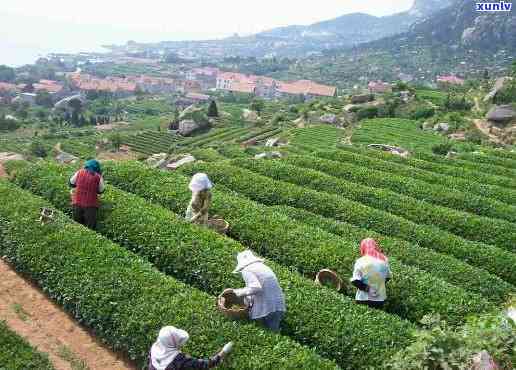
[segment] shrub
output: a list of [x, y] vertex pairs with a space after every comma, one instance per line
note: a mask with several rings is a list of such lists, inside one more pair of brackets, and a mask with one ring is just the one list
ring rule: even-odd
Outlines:
[[40, 141], [34, 140], [31, 144], [29, 149], [31, 154], [37, 157], [41, 158], [45, 158], [48, 154], [47, 148]]
[[251, 325], [237, 324], [223, 319], [216, 310], [213, 297], [163, 275], [140, 258], [70, 220], [59, 212], [55, 212], [55, 221], [45, 225], [34, 221], [33, 215], [38, 215], [40, 207], [48, 207], [48, 203], [5, 182], [0, 182], [0, 220], [2, 228], [0, 250], [18, 270], [31, 278], [78, 320], [95, 332], [96, 336], [108, 343], [116, 350], [124, 352], [141, 366], [146, 365], [148, 352], [160, 328], [172, 324], [187, 330], [193, 335], [186, 350], [196, 356], [205, 356], [221, 348], [226, 340], [236, 340], [236, 349], [225, 367], [233, 369], [254, 369], [258, 366], [270, 367], [274, 366], [312, 369], [316, 368], [335, 369], [335, 365], [286, 338], [268, 333]]
[[[331, 268], [343, 276], [351, 276], [353, 263], [358, 256], [358, 249], [355, 241], [343, 240], [320, 230], [297, 223], [275, 211], [223, 190], [218, 184], [214, 196], [213, 212], [223, 216], [231, 225], [231, 236], [263, 254], [280, 262], [295, 267], [305, 275], [314, 276], [324, 266]], [[387, 310], [412, 319], [421, 318], [430, 306], [453, 320], [454, 304], [440, 302], [433, 298], [434, 292], [453, 289], [441, 281], [410, 267], [404, 266], [398, 262], [390, 262], [397, 277], [390, 286], [391, 291]], [[152, 201], [158, 202], [177, 212], [182, 212], [190, 195], [187, 188], [188, 179], [179, 175], [159, 172], [133, 165], [126, 164], [121, 166], [110, 167], [105, 171], [109, 180], [126, 189], [142, 195]], [[400, 249], [392, 248], [393, 256], [403, 256], [399, 258], [413, 261], [417, 259], [408, 257], [412, 252], [407, 252], [405, 246]], [[413, 297], [418, 296], [413, 304], [405, 302], [404, 295], [408, 293]], [[424, 250], [413, 250], [414, 255], [424, 254]], [[434, 264], [442, 263], [442, 259], [436, 258]], [[457, 291], [455, 294], [462, 296], [464, 292]], [[348, 288], [348, 294], [354, 294], [353, 290]], [[284, 233], [287, 228], [290, 233]]]
[[477, 145], [481, 145], [484, 141], [486, 138], [484, 134], [477, 129], [473, 128], [471, 129], [470, 129], [465, 133], [465, 137], [466, 141]]
[[473, 357], [482, 351], [487, 351], [494, 359], [500, 369], [511, 370], [516, 362], [516, 324], [502, 314], [492, 314], [475, 318], [471, 318], [466, 325], [458, 330], [450, 329], [445, 321], [440, 320], [439, 316], [428, 316], [422, 322], [425, 329], [416, 333], [416, 341], [396, 355], [389, 364], [388, 368], [395, 370], [436, 369], [462, 369], [472, 362]]
[[410, 115], [410, 118], [416, 120], [428, 118], [432, 117], [435, 113], [435, 109], [431, 107], [419, 107], [413, 111]]
[[53, 370], [54, 368], [51, 364], [47, 356], [39, 352], [28, 344], [25, 340], [9, 329], [5, 323], [0, 321], [0, 347], [3, 351], [0, 351], [0, 368], [5, 369], [44, 370]]
[[[149, 260], [159, 269], [205, 291], [216, 294], [229, 286], [242, 285], [240, 278], [232, 273], [233, 263], [236, 253], [245, 249], [240, 244], [207, 230], [188, 223], [182, 218], [163, 208], [153, 205], [134, 195], [109, 187], [103, 201], [106, 206], [99, 217], [98, 231]], [[301, 342], [315, 346], [322, 355], [332, 358], [343, 364], [365, 364], [362, 357], [351, 348], [367, 348], [368, 352], [377, 354], [369, 359], [371, 365], [377, 365], [393, 351], [393, 342], [402, 347], [408, 340], [408, 330], [413, 326], [378, 310], [372, 316], [365, 307], [358, 306], [341, 294], [317, 287], [312, 283], [287, 269], [273, 263], [267, 263], [277, 274], [286, 296], [288, 311], [285, 320], [284, 331]], [[65, 181], [74, 170], [47, 164], [30, 167], [17, 173], [16, 181], [34, 191], [50, 198], [58, 208], [69, 209], [69, 194]], [[364, 328], [373, 327], [378, 331], [372, 344], [372, 338], [363, 335]], [[104, 174], [114, 171], [108, 164], [105, 168]], [[347, 317], [341, 323], [334, 322], [337, 317]], [[154, 196], [162, 194], [161, 189]], [[155, 183], [160, 187], [164, 185]]]
[[378, 160], [369, 162], [361, 156], [344, 152], [335, 153], [331, 151], [320, 151], [315, 153], [316, 156], [302, 156], [289, 154], [283, 161], [292, 165], [316, 170], [359, 184], [365, 184], [377, 188], [383, 188], [421, 200], [443, 206], [488, 217], [503, 219], [512, 222], [516, 222], [516, 207], [497, 201], [466, 192], [456, 190], [449, 184], [433, 184], [409, 177], [408, 171], [397, 173], [396, 167], [382, 166], [382, 161]]
[[375, 106], [372, 106], [368, 107], [360, 108], [357, 112], [357, 116], [358, 120], [368, 119], [377, 117], [378, 115], [378, 107]]
[[212, 163], [208, 164], [196, 164], [184, 168], [191, 174], [195, 172], [207, 172], [215, 182], [225, 186], [256, 201], [269, 205], [285, 205], [305, 209], [318, 214], [369, 229], [385, 235], [401, 238], [416, 244], [450, 254], [471, 263], [480, 268], [490, 268], [489, 271], [504, 278], [508, 278], [510, 283], [516, 282], [515, 273], [513, 266], [516, 261], [514, 254], [489, 245], [470, 242], [431, 226], [419, 225], [396, 216], [354, 202], [348, 201], [335, 195], [319, 193], [313, 190], [286, 183], [273, 180], [236, 167], [221, 163]]
[[[441, 229], [473, 241], [477, 241], [498, 246], [512, 252], [516, 252], [516, 224], [501, 220], [481, 217], [434, 205], [392, 192], [388, 190], [373, 188], [339, 179], [311, 169], [300, 170], [300, 168], [278, 161], [259, 161], [251, 159], [235, 159], [230, 164], [247, 169], [264, 176], [315, 190], [315, 191], [338, 195], [338, 198], [332, 198], [342, 204], [338, 206], [332, 205], [337, 215], [348, 203], [350, 208], [357, 206], [365, 205], [373, 208], [364, 208], [363, 212], [372, 214], [378, 210], [384, 211], [383, 218], [395, 223], [396, 219], [391, 215], [393, 214], [403, 217], [399, 222], [409, 220], [419, 224], [424, 224]], [[323, 193], [314, 193], [307, 195], [324, 202], [332, 201]], [[334, 216], [333, 212], [328, 212], [327, 216]], [[292, 190], [297, 193], [299, 187]]]
[[478, 195], [494, 198], [503, 202], [516, 205], [516, 190], [511, 189], [513, 180], [480, 172], [448, 165], [447, 163], [452, 164], [452, 161], [440, 161], [438, 156], [433, 156], [434, 161], [427, 161], [416, 158], [404, 158], [375, 150], [370, 150], [348, 146], [341, 146], [339, 150], [332, 153], [334, 157], [329, 159], [340, 160], [347, 160], [351, 156], [356, 156], [364, 163], [373, 168], [392, 173], [402, 174], [408, 177], [420, 179], [426, 182], [437, 184], [442, 184], [468, 192], [473, 192]]
[[450, 141], [446, 141], [446, 142], [432, 146], [432, 152], [437, 155], [445, 156], [453, 149], [454, 143]]

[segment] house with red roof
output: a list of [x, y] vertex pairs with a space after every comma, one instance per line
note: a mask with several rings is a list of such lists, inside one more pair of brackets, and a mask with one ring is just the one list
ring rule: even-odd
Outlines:
[[438, 76], [436, 80], [438, 84], [446, 86], [449, 85], [460, 85], [458, 86], [464, 85], [465, 81], [465, 80], [454, 75], [447, 75], [443, 76]]
[[392, 92], [392, 85], [388, 83], [379, 80], [377, 81], [373, 81], [369, 82], [368, 87], [369, 90], [371, 94], [378, 93], [376, 94], [381, 94], [388, 93]]

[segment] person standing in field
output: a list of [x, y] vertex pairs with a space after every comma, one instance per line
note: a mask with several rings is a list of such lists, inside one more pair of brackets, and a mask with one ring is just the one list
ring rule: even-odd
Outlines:
[[286, 311], [285, 298], [276, 276], [272, 270], [263, 263], [265, 261], [255, 256], [251, 251], [248, 250], [237, 254], [237, 268], [232, 272], [236, 274], [241, 273], [247, 287], [240, 289], [229, 289], [225, 292], [232, 292], [238, 297], [245, 297], [250, 303], [251, 308], [250, 313], [250, 319], [259, 321], [265, 327], [275, 332], [280, 331], [280, 324]]
[[353, 275], [350, 282], [358, 289], [356, 295], [356, 302], [360, 304], [365, 304], [374, 308], [382, 308], [387, 298], [386, 287], [386, 283], [390, 280], [392, 276], [388, 262], [388, 258], [383, 254], [378, 244], [374, 239], [369, 238], [363, 240], [360, 245], [360, 252], [361, 256], [355, 263]]
[[197, 173], [192, 178], [189, 187], [192, 193], [192, 197], [186, 212], [186, 218], [189, 222], [201, 225], [208, 225], [208, 212], [211, 205], [212, 197], [211, 191], [213, 185], [206, 174], [202, 173]]
[[69, 180], [69, 184], [73, 189], [72, 195], [73, 219], [78, 222], [93, 230], [96, 228], [97, 217], [97, 213], [99, 206], [99, 202], [98, 195], [104, 192], [105, 187], [100, 164], [97, 160], [92, 159], [86, 162], [84, 168], [76, 172]]
[[189, 334], [185, 331], [172, 326], [168, 326], [161, 329], [157, 340], [152, 346], [149, 355], [149, 362], [148, 366], [149, 370], [177, 370], [200, 369], [208, 369], [213, 368], [221, 364], [222, 360], [232, 351], [233, 346], [232, 342], [227, 343], [220, 352], [210, 359], [197, 359], [183, 354], [180, 350], [186, 343], [189, 339]]

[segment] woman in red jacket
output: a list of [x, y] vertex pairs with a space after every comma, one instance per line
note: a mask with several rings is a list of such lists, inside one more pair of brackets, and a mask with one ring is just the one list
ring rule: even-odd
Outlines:
[[99, 162], [95, 160], [88, 160], [85, 164], [84, 168], [76, 172], [70, 179], [70, 185], [74, 190], [72, 196], [73, 216], [74, 220], [94, 230], [96, 228], [97, 212], [99, 205], [98, 195], [104, 192], [104, 183], [101, 172], [101, 168]]

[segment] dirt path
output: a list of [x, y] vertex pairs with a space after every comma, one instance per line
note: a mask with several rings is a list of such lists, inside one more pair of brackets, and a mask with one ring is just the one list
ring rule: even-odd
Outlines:
[[136, 369], [135, 366], [126, 362], [97, 341], [85, 330], [56, 305], [49, 300], [43, 293], [18, 275], [9, 265], [0, 259], [0, 320], [5, 320], [9, 327], [42, 352], [47, 353], [56, 370], [89, 370], [104, 369], [123, 370]]

